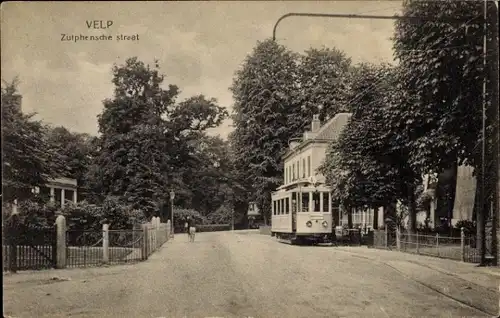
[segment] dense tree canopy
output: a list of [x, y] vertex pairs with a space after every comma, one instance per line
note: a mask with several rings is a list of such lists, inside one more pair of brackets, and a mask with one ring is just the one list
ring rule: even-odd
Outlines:
[[322, 122], [340, 112], [347, 111], [346, 102], [348, 98], [350, 81], [348, 80], [351, 61], [341, 50], [327, 48], [317, 49], [311, 48], [299, 57], [298, 74], [298, 88], [296, 91], [296, 101], [302, 108], [302, 117], [304, 126], [300, 127], [302, 132], [310, 123], [313, 116], [318, 113]]
[[234, 114], [233, 118], [235, 129], [231, 139], [237, 168], [242, 173], [243, 181], [251, 186], [254, 194], [254, 198], [261, 211], [267, 215], [270, 211], [270, 194], [281, 182], [283, 170], [281, 159], [290, 138], [298, 136], [301, 132], [300, 105], [294, 102], [293, 97], [296, 86], [296, 55], [282, 46], [270, 40], [266, 40], [257, 44], [253, 51], [245, 60], [242, 67], [236, 72], [231, 89], [234, 97]]
[[40, 121], [33, 120], [34, 114], [23, 114], [21, 110], [20, 95], [18, 94], [17, 89], [18, 82], [17, 79], [2, 86], [1, 92], [2, 114], [2, 166], [3, 174], [2, 183], [3, 191], [2, 193], [3, 201], [10, 202], [15, 199], [23, 200], [31, 196], [33, 187], [44, 185], [50, 177], [58, 173], [55, 163], [55, 155], [45, 138], [47, 127]]
[[[402, 20], [396, 23], [394, 42], [395, 57], [399, 60], [401, 75], [401, 88], [414, 98], [411, 103], [405, 103], [400, 114], [407, 129], [413, 132], [411, 140], [412, 164], [423, 172], [440, 172], [459, 161], [474, 164], [477, 160], [480, 138], [483, 67], [482, 63], [483, 27], [481, 22], [484, 3], [471, 1], [405, 1], [403, 15], [414, 16], [434, 17], [433, 21], [417, 22]], [[463, 18], [463, 23], [451, 22], [446, 18]]]
[[176, 190], [176, 201], [183, 202], [189, 199], [190, 189], [184, 185], [191, 180], [193, 171], [199, 168], [200, 158], [195, 155], [195, 141], [202, 136], [207, 129], [217, 127], [225, 118], [228, 113], [213, 99], [207, 99], [202, 95], [192, 97], [180, 103], [175, 103], [179, 90], [173, 84], [166, 89], [162, 88], [164, 77], [159, 72], [158, 68], [151, 68], [135, 58], [129, 58], [125, 64], [113, 67], [114, 98], [104, 101], [104, 111], [99, 117], [99, 130], [102, 135], [99, 140], [99, 153], [90, 172], [94, 190], [106, 196], [110, 195], [122, 197], [133, 207], [142, 209], [148, 217], [159, 212], [161, 202], [168, 202], [168, 190]]

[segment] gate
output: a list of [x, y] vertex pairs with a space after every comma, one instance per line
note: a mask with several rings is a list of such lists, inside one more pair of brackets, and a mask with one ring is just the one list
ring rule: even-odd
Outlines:
[[35, 270], [51, 268], [56, 268], [57, 253], [56, 249], [57, 243], [57, 235], [56, 226], [48, 227], [37, 227], [13, 222], [7, 226], [5, 239], [7, 244], [3, 246], [4, 257], [3, 258], [3, 270], [15, 271], [18, 270]]

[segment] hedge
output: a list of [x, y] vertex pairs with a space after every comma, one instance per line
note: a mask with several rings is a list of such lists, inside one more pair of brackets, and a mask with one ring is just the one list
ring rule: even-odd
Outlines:
[[199, 232], [208, 232], [225, 231], [229, 231], [231, 228], [230, 224], [212, 224], [208, 225], [197, 225], [196, 227], [196, 231]]

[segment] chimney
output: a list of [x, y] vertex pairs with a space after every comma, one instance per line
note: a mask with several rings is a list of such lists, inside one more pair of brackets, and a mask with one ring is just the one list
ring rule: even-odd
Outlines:
[[319, 119], [319, 115], [318, 114], [314, 114], [316, 115], [313, 115], [313, 119], [311, 125], [311, 132], [313, 133], [317, 132], [320, 128], [321, 127], [321, 123]]

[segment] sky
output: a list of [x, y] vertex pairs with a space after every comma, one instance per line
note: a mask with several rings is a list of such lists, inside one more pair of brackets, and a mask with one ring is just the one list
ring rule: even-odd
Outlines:
[[[10, 81], [17, 75], [20, 81], [19, 91], [23, 96], [23, 112], [37, 112], [37, 118], [51, 125], [64, 126], [72, 131], [97, 135], [97, 115], [103, 111], [102, 100], [113, 97], [112, 70], [113, 64], [123, 64], [127, 58], [135, 56], [144, 63], [152, 63], [157, 58], [166, 83], [180, 86], [181, 92], [178, 101], [200, 93], [217, 99], [220, 105], [231, 111], [233, 100], [229, 90], [235, 72], [258, 42], [271, 37], [274, 24], [283, 15], [291, 12], [393, 15], [401, 11], [401, 1], [247, 1], [233, 2], [227, 1], [191, 2], [136, 2], [8, 2], [1, 5], [1, 62], [2, 80]], [[277, 30], [277, 41], [295, 52], [302, 52], [310, 48], [335, 47], [342, 50], [355, 62], [393, 62], [391, 37], [394, 29], [392, 20], [337, 19], [292, 17], [282, 21]], [[62, 35], [113, 35], [112, 41], [61, 41]], [[209, 133], [226, 138], [232, 129], [230, 119], [214, 130]], [[88, 29], [88, 21], [103, 21], [103, 27], [111, 20], [113, 25], [106, 29]], [[118, 35], [138, 35], [139, 40], [116, 41]]]

